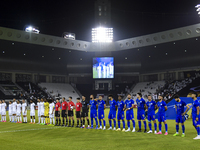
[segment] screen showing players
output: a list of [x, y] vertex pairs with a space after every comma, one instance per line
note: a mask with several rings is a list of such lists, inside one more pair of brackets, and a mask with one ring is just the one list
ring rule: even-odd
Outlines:
[[95, 79], [99, 79], [114, 78], [114, 58], [112, 57], [97, 57], [93, 58], [93, 78]]

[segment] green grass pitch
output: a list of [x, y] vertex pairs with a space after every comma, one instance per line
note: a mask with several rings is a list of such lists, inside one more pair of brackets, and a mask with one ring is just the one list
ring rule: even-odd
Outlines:
[[[198, 140], [193, 140], [194, 137], [196, 137], [196, 132], [192, 124], [192, 120], [190, 119], [185, 122], [186, 130], [186, 137], [182, 138], [181, 136], [173, 137], [173, 135], [175, 132], [175, 120], [167, 120], [169, 131], [169, 135], [158, 135], [143, 133], [134, 133], [130, 132], [126, 133], [119, 131], [114, 131], [89, 129], [85, 129], [61, 127], [55, 127], [43, 126], [35, 124], [19, 124], [7, 122], [6, 123], [0, 122], [0, 150], [15, 150], [13, 149], [22, 150], [61, 150], [59, 149], [88, 150], [100, 149], [107, 150], [127, 150], [132, 149], [143, 150], [151, 149], [155, 150], [159, 149], [171, 149], [179, 150], [192, 149], [199, 149], [200, 145]], [[107, 118], [109, 109], [106, 109], [105, 112], [107, 128], [108, 128], [108, 122]], [[136, 121], [136, 131], [138, 128], [137, 119]], [[136, 118], [137, 113], [135, 108], [134, 112]], [[164, 124], [162, 127], [164, 133]], [[180, 125], [180, 133], [182, 131]], [[8, 115], [7, 120], [8, 122]], [[37, 123], [37, 117], [36, 120]], [[131, 125], [132, 128], [132, 122]]]

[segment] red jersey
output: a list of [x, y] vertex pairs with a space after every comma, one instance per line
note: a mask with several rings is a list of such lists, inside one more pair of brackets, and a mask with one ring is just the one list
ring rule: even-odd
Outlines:
[[65, 101], [63, 102], [62, 103], [62, 110], [66, 110], [66, 109], [68, 105], [69, 104]]
[[56, 103], [55, 107], [55, 111], [58, 111], [58, 108], [62, 107], [61, 106], [60, 102], [59, 102], [57, 103]]
[[82, 106], [82, 103], [78, 102], [80, 103], [76, 103], [76, 111], [80, 111]]
[[71, 101], [72, 102], [68, 102], [68, 110], [71, 110], [71, 108], [69, 107], [74, 106], [76, 105]]

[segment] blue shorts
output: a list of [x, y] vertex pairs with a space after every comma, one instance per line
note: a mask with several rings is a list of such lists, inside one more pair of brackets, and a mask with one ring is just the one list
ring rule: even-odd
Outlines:
[[155, 114], [150, 114], [149, 113], [148, 118], [149, 123], [152, 119], [153, 122], [155, 119]]
[[104, 110], [100, 110], [99, 112], [98, 110], [98, 119], [104, 119]]
[[184, 123], [185, 121], [185, 117], [181, 115], [177, 115], [176, 118], [176, 123]]
[[196, 119], [196, 114], [192, 114], [193, 126], [195, 126], [200, 125], [200, 116], [197, 122]]
[[117, 120], [124, 120], [124, 112], [118, 112], [117, 116]]
[[133, 110], [127, 110], [126, 113], [126, 120], [133, 120], [134, 119], [134, 115]]
[[166, 121], [166, 117], [165, 114], [158, 114], [158, 122], [162, 122]]
[[97, 111], [95, 110], [91, 110], [90, 113], [90, 118], [92, 119], [97, 117]]
[[108, 119], [115, 119], [116, 117], [116, 111], [110, 111], [108, 117]]
[[144, 120], [145, 118], [145, 112], [138, 112], [137, 115], [137, 120]]

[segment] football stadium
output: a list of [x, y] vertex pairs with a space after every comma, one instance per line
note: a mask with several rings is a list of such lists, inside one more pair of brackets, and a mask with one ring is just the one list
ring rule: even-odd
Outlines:
[[121, 1], [117, 0], [55, 1], [34, 1], [2, 1], [0, 12], [0, 150], [51, 150], [59, 149], [88, 150], [101, 149], [105, 150], [154, 149], [168, 149], [172, 150], [199, 149], [200, 145], [200, 40], [200, 0], [186, 1], [167, 1], [127, 0]]

